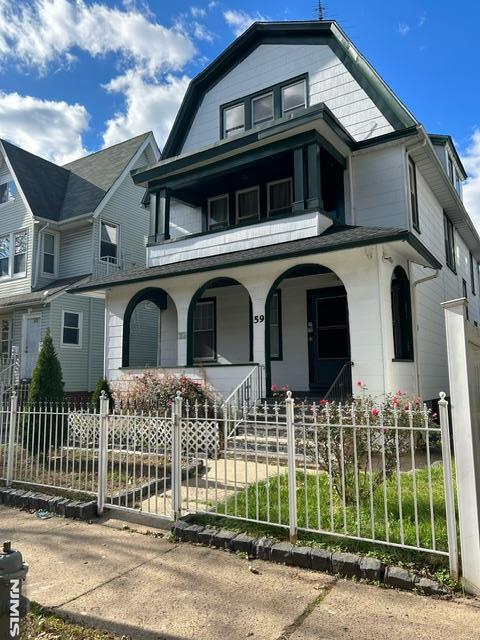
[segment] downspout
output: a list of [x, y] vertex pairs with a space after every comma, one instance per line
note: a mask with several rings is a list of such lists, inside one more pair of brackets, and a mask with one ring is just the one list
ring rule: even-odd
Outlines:
[[[35, 289], [37, 285], [40, 265], [40, 253], [41, 255], [40, 246], [40, 241], [41, 243], [40, 235], [43, 231], [49, 227], [49, 223], [47, 222], [39, 229], [37, 234], [38, 236], [38, 242], [36, 243], [35, 270], [33, 285], [32, 289]], [[34, 245], [33, 241], [31, 245]]]
[[425, 283], [438, 277], [440, 272], [440, 269], [435, 269], [434, 273], [428, 276], [419, 279], [415, 281], [412, 281], [412, 268], [413, 262], [408, 261], [409, 269], [409, 278], [411, 283], [411, 286], [414, 290], [414, 294], [411, 298], [412, 302], [412, 312], [415, 330], [413, 338], [414, 340], [414, 356], [416, 380], [417, 395], [421, 396], [420, 375], [420, 368], [418, 344], [418, 334], [417, 311], [416, 288], [419, 284]]

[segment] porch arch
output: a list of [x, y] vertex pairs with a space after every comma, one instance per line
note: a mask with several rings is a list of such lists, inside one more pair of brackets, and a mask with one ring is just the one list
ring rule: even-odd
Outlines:
[[195, 366], [194, 353], [194, 316], [197, 303], [209, 289], [234, 285], [242, 287], [248, 296], [249, 303], [248, 328], [248, 332], [249, 352], [245, 358], [244, 363], [252, 360], [252, 346], [253, 334], [251, 322], [251, 305], [252, 305], [250, 292], [242, 282], [232, 277], [220, 276], [209, 280], [199, 287], [192, 297], [189, 304], [187, 316], [187, 366]]
[[123, 324], [122, 351], [122, 367], [130, 367], [130, 349], [131, 325], [132, 315], [139, 304], [146, 301], [151, 302], [157, 307], [160, 312], [166, 310], [167, 306], [167, 299], [168, 295], [166, 291], [160, 288], [152, 287], [148, 287], [136, 293], [130, 300], [127, 305], [124, 313]]
[[[350, 360], [350, 325], [348, 311], [348, 295], [342, 279], [330, 268], [317, 263], [304, 263], [292, 266], [277, 276], [270, 288], [266, 297], [265, 304], [265, 374], [267, 395], [271, 394], [272, 380], [271, 328], [271, 309], [273, 296], [283, 282], [288, 279], [307, 276], [317, 276], [329, 274], [337, 280], [330, 285], [326, 284], [322, 284], [318, 289], [325, 288], [325, 292], [329, 289], [336, 289], [338, 294], [345, 298], [346, 308], [347, 338], [348, 342], [345, 360]], [[308, 372], [309, 380], [311, 377], [310, 346], [308, 346]], [[307, 318], [305, 318], [305, 332], [307, 332]], [[281, 329], [281, 334], [286, 334], [283, 325]], [[286, 302], [281, 296], [282, 304]], [[304, 293], [307, 295], [307, 288]], [[311, 336], [307, 336], [308, 341]]]

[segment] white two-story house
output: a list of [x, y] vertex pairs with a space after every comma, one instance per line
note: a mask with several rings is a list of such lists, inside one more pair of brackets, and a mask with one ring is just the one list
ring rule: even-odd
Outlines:
[[6, 383], [1, 368], [11, 367], [11, 352], [18, 353], [20, 378], [25, 381], [31, 378], [45, 330], [50, 329], [62, 367], [66, 392], [79, 393], [91, 391], [104, 369], [103, 345], [104, 341], [104, 302], [93, 298], [82, 298], [66, 293], [70, 286], [93, 274], [100, 275], [120, 271], [128, 267], [145, 266], [145, 243], [149, 226], [149, 212], [144, 188], [134, 184], [131, 175], [133, 169], [157, 162], [159, 155], [153, 134], [148, 133], [61, 166], [34, 155], [6, 141], [0, 143], [0, 383]]
[[309, 397], [348, 395], [360, 380], [375, 396], [402, 389], [431, 400], [448, 387], [446, 349], [442, 301], [466, 296], [470, 321], [478, 322], [480, 239], [462, 203], [461, 183], [467, 177], [449, 136], [429, 135], [334, 21], [255, 23], [191, 82], [159, 162], [133, 172], [133, 181], [149, 191], [151, 217], [146, 267], [81, 283], [75, 291], [106, 300], [105, 372], [113, 382], [125, 371], [138, 370], [139, 361], [132, 343], [132, 319], [142, 305], [156, 305], [158, 334], [152, 335], [149, 361], [141, 363], [205, 378], [227, 397], [239, 383], [250, 399], [283, 385]]

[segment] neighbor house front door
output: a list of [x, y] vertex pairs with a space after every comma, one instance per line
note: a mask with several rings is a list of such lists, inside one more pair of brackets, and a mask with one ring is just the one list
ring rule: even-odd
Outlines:
[[350, 361], [350, 347], [347, 296], [344, 287], [331, 287], [307, 291], [307, 310], [310, 390], [322, 396], [326, 393], [334, 381], [344, 364]]
[[22, 346], [21, 369], [21, 378], [31, 378], [38, 356], [40, 350], [41, 336], [41, 315], [26, 315], [23, 316], [23, 333]]

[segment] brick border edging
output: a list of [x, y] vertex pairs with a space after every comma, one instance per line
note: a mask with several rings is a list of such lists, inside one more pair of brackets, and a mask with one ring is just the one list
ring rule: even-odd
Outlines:
[[0, 490], [0, 503], [6, 506], [24, 508], [36, 511], [40, 509], [48, 510], [51, 513], [69, 518], [75, 518], [83, 520], [89, 520], [97, 516], [97, 504], [96, 500], [88, 501], [73, 500], [60, 496], [56, 496], [20, 489], [2, 487]]
[[197, 543], [235, 552], [247, 553], [250, 557], [287, 565], [325, 572], [343, 577], [365, 579], [404, 590], [416, 590], [425, 595], [447, 596], [453, 592], [442, 583], [430, 579], [401, 567], [392, 565], [386, 566], [378, 559], [371, 557], [342, 552], [331, 552], [326, 549], [296, 546], [286, 542], [277, 543], [266, 537], [258, 539], [248, 535], [224, 529], [216, 529], [180, 520], [172, 526], [171, 531], [176, 540]]

